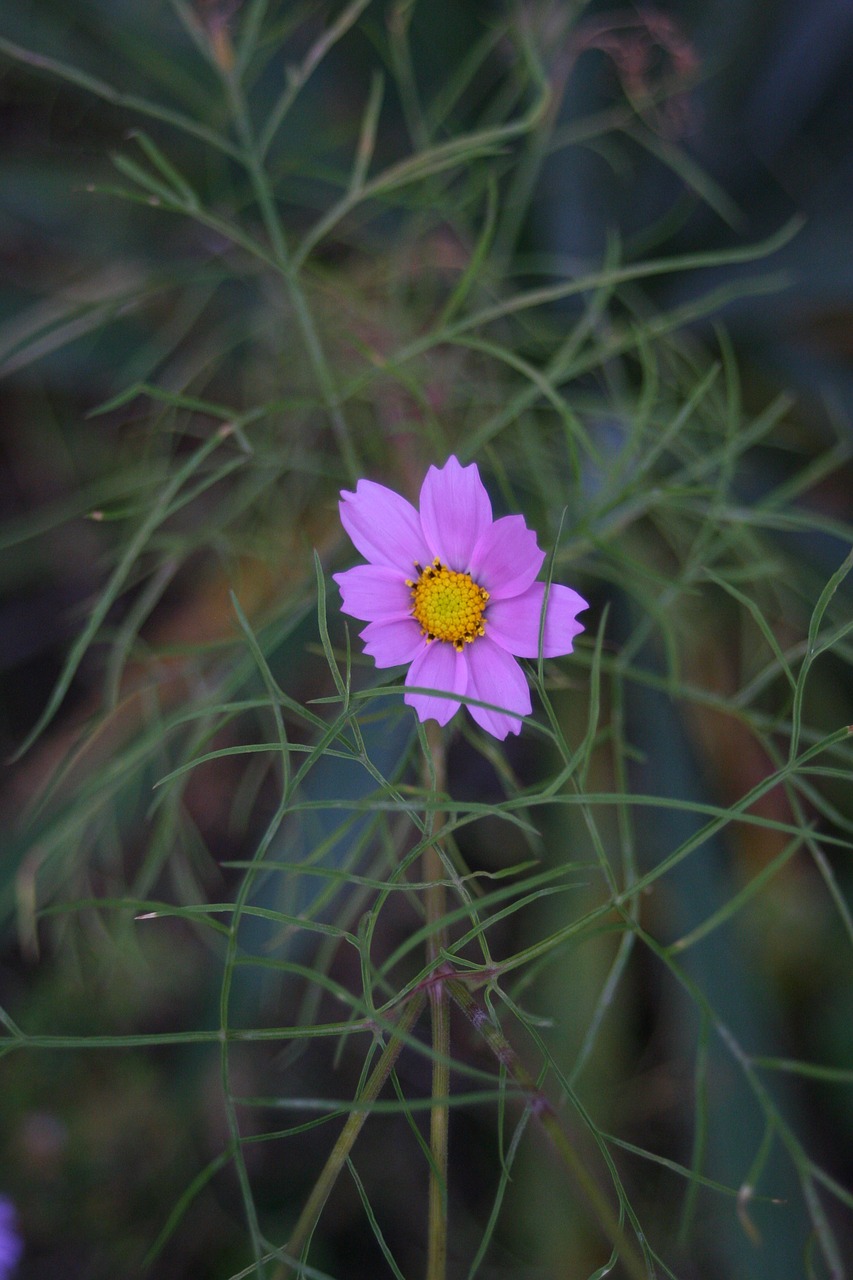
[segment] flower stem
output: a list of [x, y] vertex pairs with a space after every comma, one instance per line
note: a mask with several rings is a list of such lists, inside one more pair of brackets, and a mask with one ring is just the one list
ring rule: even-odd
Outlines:
[[[425, 1280], [445, 1280], [447, 1248], [447, 1181], [449, 1108], [447, 1102], [450, 1087], [449, 1070], [450, 1041], [449, 998], [443, 979], [429, 984], [433, 1050], [432, 1093], [433, 1103], [430, 1114], [430, 1150], [432, 1159], [429, 1190], [427, 1270]], [[426, 920], [431, 927], [427, 943], [427, 958], [433, 972], [441, 963], [447, 939], [446, 926], [442, 923], [446, 914], [445, 872], [438, 844], [433, 842], [424, 852], [424, 880], [429, 883], [425, 896]], [[431, 719], [426, 725], [426, 736], [429, 752], [426, 768], [436, 795], [444, 791], [446, 779], [446, 749], [441, 727]], [[442, 817], [438, 812], [433, 812], [433, 830], [441, 825]]]

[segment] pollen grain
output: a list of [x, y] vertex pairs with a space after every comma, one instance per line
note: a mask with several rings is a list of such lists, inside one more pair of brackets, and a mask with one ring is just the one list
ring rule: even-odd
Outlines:
[[490, 594], [472, 579], [470, 574], [451, 570], [437, 558], [425, 569], [416, 563], [417, 580], [407, 580], [406, 585], [410, 587], [413, 605], [412, 612], [428, 642], [440, 640], [452, 643], [457, 652], [462, 652], [465, 645], [486, 634], [484, 612]]

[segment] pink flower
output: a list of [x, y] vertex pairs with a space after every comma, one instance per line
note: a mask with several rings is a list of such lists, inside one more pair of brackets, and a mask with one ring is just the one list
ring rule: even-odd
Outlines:
[[7, 1197], [0, 1195], [0, 1280], [5, 1280], [13, 1274], [23, 1253], [23, 1242], [18, 1232], [17, 1225], [17, 1217], [14, 1205]]
[[[475, 464], [464, 467], [451, 455], [443, 468], [430, 467], [421, 487], [419, 511], [400, 495], [378, 483], [360, 479], [354, 492], [341, 491], [340, 518], [353, 543], [368, 562], [333, 576], [340, 587], [344, 612], [369, 624], [359, 633], [378, 668], [410, 664], [404, 683], [410, 688], [425, 688], [451, 697], [409, 692], [404, 697], [422, 721], [434, 719], [444, 726], [460, 707], [459, 697], [468, 696], [504, 709], [499, 711], [468, 705], [473, 720], [499, 740], [521, 730], [520, 716], [531, 713], [530, 688], [515, 657], [538, 658], [545, 584], [534, 582], [546, 556], [519, 514], [493, 519], [490, 501]], [[572, 652], [574, 637], [584, 629], [575, 616], [588, 607], [580, 595], [567, 586], [550, 585], [542, 641], [542, 655], [550, 657]]]

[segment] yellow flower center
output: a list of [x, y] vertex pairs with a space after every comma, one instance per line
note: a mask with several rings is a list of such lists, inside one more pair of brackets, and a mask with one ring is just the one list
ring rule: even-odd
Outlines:
[[470, 574], [452, 571], [437, 558], [423, 570], [417, 562], [415, 566], [419, 575], [417, 581], [407, 580], [406, 585], [410, 587], [413, 604], [412, 612], [428, 642], [438, 639], [452, 643], [457, 652], [485, 633], [483, 613], [490, 594], [473, 580]]

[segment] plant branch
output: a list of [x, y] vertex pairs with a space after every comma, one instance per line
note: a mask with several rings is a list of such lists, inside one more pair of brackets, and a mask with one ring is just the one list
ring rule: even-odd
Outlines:
[[441, 985], [485, 1040], [499, 1062], [527, 1097], [529, 1109], [546, 1133], [559, 1157], [584, 1195], [594, 1214], [604, 1235], [617, 1252], [627, 1274], [634, 1280], [647, 1280], [648, 1272], [637, 1247], [627, 1234], [617, 1212], [578, 1152], [552, 1104], [504, 1035], [492, 1022], [484, 1005], [479, 1002], [459, 977], [447, 976]]
[[[353, 1146], [370, 1112], [369, 1104], [375, 1100], [389, 1077], [408, 1035], [421, 1013], [426, 1000], [426, 993], [420, 990], [409, 1001], [392, 1036], [357, 1099], [358, 1108], [350, 1114], [304, 1207], [284, 1252], [289, 1259], [296, 1259], [310, 1236], [337, 1179], [344, 1168]], [[274, 1280], [287, 1280], [291, 1273], [291, 1262], [283, 1262], [274, 1274]]]

